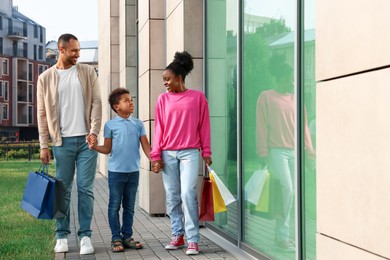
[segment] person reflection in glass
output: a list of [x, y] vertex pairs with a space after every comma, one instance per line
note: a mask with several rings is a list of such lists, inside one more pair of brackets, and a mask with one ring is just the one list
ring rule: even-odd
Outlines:
[[[275, 236], [277, 246], [286, 251], [295, 251], [295, 244], [290, 238], [290, 213], [293, 205], [294, 187], [294, 113], [295, 106], [294, 97], [293, 69], [286, 62], [275, 59], [270, 61], [270, 72], [275, 78], [275, 88], [263, 91], [259, 96], [257, 101], [256, 118], [256, 145], [261, 167], [268, 165], [268, 169], [271, 175], [271, 179], [275, 179], [276, 183], [280, 183], [280, 188], [276, 192], [280, 205], [269, 205], [278, 209], [272, 217], [276, 219]], [[305, 146], [308, 151], [310, 156], [314, 156], [314, 152], [307, 124], [305, 121]], [[269, 189], [279, 187], [271, 185]]]

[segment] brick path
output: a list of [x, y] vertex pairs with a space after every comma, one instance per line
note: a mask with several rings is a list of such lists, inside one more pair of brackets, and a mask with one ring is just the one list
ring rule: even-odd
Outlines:
[[[64, 254], [56, 254], [55, 259], [128, 259], [134, 260], [139, 259], [227, 259], [231, 260], [236, 259], [253, 259], [241, 250], [213, 234], [206, 228], [201, 228], [201, 240], [199, 246], [200, 254], [195, 256], [187, 256], [185, 253], [186, 248], [168, 251], [163, 248], [170, 240], [171, 235], [169, 218], [164, 216], [160, 217], [151, 216], [138, 206], [136, 207], [133, 228], [134, 232], [133, 237], [143, 243], [144, 248], [140, 250], [127, 249], [122, 253], [111, 253], [110, 242], [111, 235], [109, 227], [107, 215], [108, 199], [108, 189], [106, 177], [98, 173], [96, 176], [94, 193], [95, 197], [94, 216], [92, 224], [93, 233], [91, 238], [95, 249], [95, 254], [80, 256], [78, 247], [76, 222], [77, 218], [77, 195], [76, 186], [74, 185], [72, 190], [71, 213], [71, 234], [68, 241], [69, 245], [69, 252]], [[207, 238], [204, 234], [208, 234], [213, 237], [213, 241]], [[221, 245], [225, 248], [230, 247], [229, 252], [222, 248]], [[218, 241], [219, 245], [214, 242]]]

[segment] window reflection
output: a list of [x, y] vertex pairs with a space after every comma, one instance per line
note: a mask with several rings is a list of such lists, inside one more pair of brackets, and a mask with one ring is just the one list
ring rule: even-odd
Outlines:
[[[294, 10], [288, 8], [292, 1], [270, 2], [254, 1], [245, 1], [246, 7], [244, 16], [243, 57], [243, 143], [244, 194], [247, 194], [248, 181], [263, 168], [267, 167], [269, 174], [267, 185], [258, 184], [258, 189], [263, 189], [260, 198], [266, 197], [268, 207], [259, 207], [260, 200], [256, 203], [245, 200], [245, 207], [244, 216], [245, 226], [244, 239], [246, 243], [272, 258], [277, 259], [295, 259], [295, 237], [294, 194], [295, 190], [294, 183], [295, 176], [294, 169], [295, 161], [294, 118], [295, 114], [294, 77], [294, 28], [290, 18], [295, 16]], [[275, 10], [277, 10], [279, 18], [275, 18]], [[258, 21], [253, 27], [253, 21]]]

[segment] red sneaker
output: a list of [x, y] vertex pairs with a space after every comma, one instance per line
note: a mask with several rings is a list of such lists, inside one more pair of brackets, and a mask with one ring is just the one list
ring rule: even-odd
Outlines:
[[199, 252], [198, 247], [198, 243], [193, 242], [189, 242], [188, 247], [186, 253], [188, 255], [197, 255]]
[[180, 236], [175, 236], [173, 237], [171, 242], [167, 245], [166, 244], [165, 249], [172, 250], [173, 250], [183, 247], [185, 243], [184, 240], [184, 235], [178, 235]]

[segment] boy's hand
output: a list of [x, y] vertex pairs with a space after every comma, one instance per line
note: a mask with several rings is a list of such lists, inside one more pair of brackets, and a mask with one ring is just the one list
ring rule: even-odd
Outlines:
[[152, 164], [152, 171], [155, 173], [159, 173], [161, 169], [162, 169], [164, 164], [162, 160], [156, 160], [158, 161], [153, 161]]

